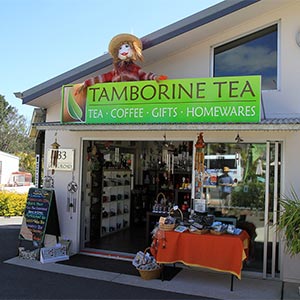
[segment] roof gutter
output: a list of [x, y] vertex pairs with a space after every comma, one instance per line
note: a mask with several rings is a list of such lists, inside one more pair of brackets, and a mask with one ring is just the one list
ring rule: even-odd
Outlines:
[[250, 131], [300, 131], [300, 120], [288, 122], [276, 123], [268, 120], [257, 123], [223, 123], [183, 124], [63, 124], [58, 122], [48, 123], [33, 124], [37, 130], [45, 130], [49, 131], [53, 130], [58, 131], [106, 131], [146, 131], [144, 130], [161, 131], [163, 130], [168, 131], [197, 131], [201, 130], [208, 131]]

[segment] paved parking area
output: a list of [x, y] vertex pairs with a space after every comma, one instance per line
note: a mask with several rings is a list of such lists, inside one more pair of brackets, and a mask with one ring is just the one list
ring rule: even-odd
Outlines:
[[[169, 296], [174, 293], [172, 297], [176, 296], [181, 297], [203, 299], [215, 298], [216, 299], [274, 299], [278, 300], [282, 299], [289, 300], [300, 299], [298, 292], [298, 283], [283, 283], [279, 280], [262, 279], [260, 274], [247, 273], [243, 272], [241, 280], [234, 279], [234, 290], [230, 292], [230, 275], [204, 270], [186, 267], [170, 281], [152, 280], [144, 280], [137, 276], [109, 272], [76, 267], [53, 263], [43, 264], [38, 261], [33, 261], [21, 259], [16, 256], [16, 248], [11, 250], [6, 249], [6, 254], [5, 265], [14, 266], [15, 269], [11, 269], [11, 272], [17, 272], [21, 266], [22, 273], [26, 273], [43, 274], [42, 277], [52, 277], [50, 274], [60, 274], [60, 276], [72, 276], [77, 283], [79, 277], [82, 280], [90, 280], [111, 283], [115, 289], [117, 285], [130, 287], [139, 290], [143, 288], [147, 291], [150, 289], [157, 292], [169, 293]], [[18, 227], [23, 219], [19, 217], [7, 218], [0, 217], [0, 240], [2, 246], [4, 239], [12, 247], [16, 247], [17, 243]], [[14, 235], [7, 239], [7, 232], [8, 228], [14, 228]], [[122, 299], [127, 299], [124, 294]], [[5, 278], [1, 274], [0, 269], [0, 277]], [[56, 285], [60, 287], [60, 282]], [[52, 278], [52, 284], [55, 284]], [[173, 299], [169, 297], [164, 299]], [[136, 298], [127, 298], [131, 300]], [[161, 299], [163, 298], [161, 293]]]

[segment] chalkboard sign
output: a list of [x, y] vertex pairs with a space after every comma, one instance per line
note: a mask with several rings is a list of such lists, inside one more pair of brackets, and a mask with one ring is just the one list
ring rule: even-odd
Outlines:
[[42, 245], [44, 242], [45, 233], [50, 234], [57, 236], [60, 236], [60, 232], [58, 218], [56, 203], [55, 194], [54, 190], [46, 189], [34, 188], [30, 188], [28, 194], [26, 205], [20, 232], [19, 239], [24, 240], [32, 241]]

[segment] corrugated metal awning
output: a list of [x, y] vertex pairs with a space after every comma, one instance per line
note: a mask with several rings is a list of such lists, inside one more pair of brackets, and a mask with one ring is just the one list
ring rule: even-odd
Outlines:
[[162, 131], [166, 131], [170, 130], [175, 131], [196, 131], [200, 130], [211, 131], [279, 131], [300, 131], [300, 118], [274, 118], [272, 119], [265, 119], [258, 123], [203, 123], [191, 124], [187, 123], [181, 124], [63, 124], [59, 122], [50, 122], [31, 124], [38, 130], [55, 130], [78, 131], [145, 131], [149, 130]]

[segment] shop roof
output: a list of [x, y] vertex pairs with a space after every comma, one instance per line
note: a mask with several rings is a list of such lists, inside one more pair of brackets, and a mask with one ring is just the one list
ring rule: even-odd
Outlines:
[[[223, 17], [233, 13], [241, 9], [263, 0], [226, 0], [197, 13], [152, 33], [142, 38], [144, 50], [145, 51], [181, 35], [212, 22]], [[59, 96], [61, 87], [62, 85], [74, 82], [88, 75], [111, 65], [112, 63], [110, 56], [106, 54], [99, 57], [62, 74], [27, 90], [21, 93], [16, 93], [18, 98], [23, 99], [22, 103], [39, 107], [47, 108], [47, 102], [49, 106], [49, 97], [39, 98], [56, 90], [55, 96]], [[162, 55], [163, 51], [167, 51], [160, 48], [160, 55]], [[54, 94], [50, 99], [55, 99]], [[181, 43], [177, 43], [179, 48]]]
[[176, 130], [215, 131], [246, 131], [250, 130], [263, 131], [300, 131], [300, 118], [271, 118], [269, 119], [264, 119], [259, 123], [200, 123], [168, 124], [80, 124], [63, 124], [59, 122], [52, 122], [36, 123], [32, 125], [39, 130], [58, 130], [81, 131], [91, 131], [95, 130], [99, 131], [103, 130], [108, 131], [126, 131], [133, 130], [131, 131], [156, 130], [171, 130], [178, 131]]
[[[142, 38], [145, 55], [149, 63], [155, 61], [160, 57], [165, 57], [170, 53], [170, 49], [177, 51], [196, 42], [200, 39], [204, 39], [224, 29], [224, 26], [232, 26], [246, 20], [255, 14], [261, 14], [270, 10], [278, 8], [284, 4], [280, 1], [273, 2], [266, 0], [226, 0], [152, 33]], [[18, 97], [22, 99], [24, 104], [46, 109], [59, 102], [61, 98], [61, 87], [65, 84], [80, 82], [87, 78], [91, 77], [91, 73], [95, 72], [96, 74], [101, 70], [110, 69], [112, 64], [109, 54], [105, 54], [99, 57], [25, 91], [21, 93]], [[258, 124], [234, 124], [230, 123], [214, 124], [163, 124], [164, 129], [176, 130], [193, 129], [198, 130], [199, 126], [207, 127], [207, 130], [226, 130], [242, 128], [242, 130], [247, 130], [251, 127], [253, 129], [260, 126], [259, 130], [299, 130], [299, 114], [285, 114], [271, 119], [267, 118], [262, 98], [262, 121]], [[136, 125], [136, 129], [134, 125], [128, 126], [120, 125], [78, 125], [54, 123], [47, 124], [36, 120], [32, 120], [33, 124], [43, 124], [42, 126], [34, 127], [40, 129], [46, 126], [48, 130], [57, 127], [69, 130], [75, 130], [75, 128], [82, 127], [81, 130], [93, 130], [93, 126], [98, 130], [107, 129], [111, 127], [118, 128], [125, 130], [138, 130], [140, 125]], [[156, 127], [161, 128], [162, 124], [143, 124], [142, 127], [156, 129]], [[246, 8], [248, 13], [236, 13]]]

